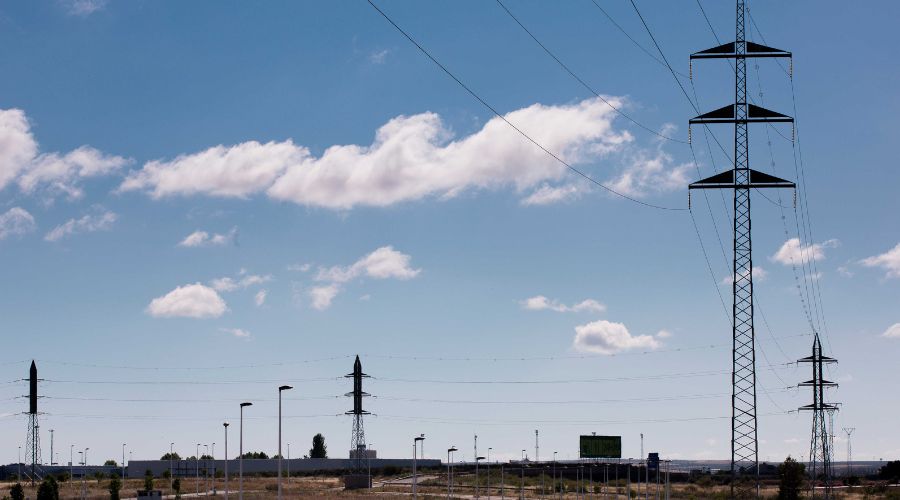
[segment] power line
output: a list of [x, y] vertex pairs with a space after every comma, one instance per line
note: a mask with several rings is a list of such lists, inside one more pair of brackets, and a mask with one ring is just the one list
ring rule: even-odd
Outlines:
[[374, 9], [421, 52], [461, 87], [480, 103], [523, 137], [561, 164], [576, 174], [606, 191], [637, 204], [656, 209], [670, 211], [683, 211], [687, 208], [675, 207], [668, 207], [645, 202], [613, 189], [596, 180], [584, 172], [576, 168], [549, 150], [511, 122], [495, 108], [468, 86], [434, 57], [430, 53], [371, 0], [367, 0], [370, 6]]
[[680, 140], [661, 133], [639, 122], [621, 110], [606, 99], [582, 79], [561, 60], [522, 23], [506, 6], [501, 0], [495, 0], [496, 2], [516, 24], [520, 27], [561, 67], [580, 84], [590, 92], [606, 104], [618, 114], [627, 119], [639, 127], [661, 138], [678, 143], [687, 144], [687, 141]]

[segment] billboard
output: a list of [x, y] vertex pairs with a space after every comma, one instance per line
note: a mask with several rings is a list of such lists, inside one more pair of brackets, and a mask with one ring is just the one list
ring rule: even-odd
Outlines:
[[579, 454], [580, 458], [621, 458], [621, 436], [580, 435]]

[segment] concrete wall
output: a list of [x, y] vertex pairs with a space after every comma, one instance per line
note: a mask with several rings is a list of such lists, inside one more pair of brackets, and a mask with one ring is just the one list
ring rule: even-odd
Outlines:
[[[284, 459], [282, 465], [284, 474], [289, 470], [292, 474], [298, 472], [329, 471], [350, 470], [356, 462], [349, 459]], [[193, 460], [178, 460], [171, 463], [175, 477], [196, 477], [198, 464], [201, 477], [207, 467], [212, 475], [215, 470], [225, 471], [225, 460], [200, 460], [199, 464]], [[164, 460], [131, 460], [125, 472], [129, 478], [142, 478], [149, 469], [155, 477], [160, 477], [170, 468], [170, 461]], [[278, 461], [274, 459], [244, 459], [243, 464], [243, 472], [248, 475], [264, 473], [277, 474]], [[367, 465], [374, 469], [378, 469], [389, 466], [405, 468], [412, 468], [413, 459], [382, 459], [367, 460]], [[229, 476], [236, 477], [239, 470], [239, 459], [228, 460], [228, 468]], [[418, 467], [441, 467], [441, 461], [436, 459], [421, 460], [417, 461]]]

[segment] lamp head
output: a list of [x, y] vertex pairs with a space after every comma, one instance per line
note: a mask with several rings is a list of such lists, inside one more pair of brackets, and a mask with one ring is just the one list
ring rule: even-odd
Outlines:
[[251, 406], [254, 404], [251, 402], [243, 402], [239, 404], [242, 409], [244, 407]]
[[293, 389], [293, 387], [288, 385], [283, 385], [278, 388], [279, 392], [281, 391]]

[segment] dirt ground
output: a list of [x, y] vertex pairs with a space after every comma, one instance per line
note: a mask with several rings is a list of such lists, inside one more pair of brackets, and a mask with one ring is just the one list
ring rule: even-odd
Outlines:
[[[370, 490], [344, 491], [339, 477], [294, 477], [282, 479], [283, 497], [291, 499], [334, 498], [341, 499], [384, 498], [411, 498], [411, 488], [408, 481], [404, 484], [391, 483], [391, 478], [373, 477], [374, 488]], [[552, 495], [548, 481], [542, 493], [539, 481], [525, 483], [524, 498], [601, 499], [626, 499], [625, 487], [620, 487], [618, 497], [612, 488], [603, 488], [596, 483], [594, 495], [587, 491], [582, 494], [574, 481], [566, 484], [567, 493]], [[80, 499], [84, 490], [84, 498], [94, 500], [110, 499], [108, 479], [99, 480], [94, 479], [86, 481], [60, 482], [60, 499]], [[720, 486], [702, 486], [678, 483], [671, 486], [669, 499], [728, 499], [728, 488]], [[882, 488], [867, 484], [867, 488], [837, 489], [832, 497], [836, 500], [900, 499], [900, 488]], [[193, 478], [182, 479], [181, 497], [186, 499], [201, 496], [224, 498], [224, 480], [220, 478], [212, 482], [200, 481], [199, 487]], [[244, 500], [272, 499], [277, 497], [276, 478], [254, 478], [244, 479]], [[489, 498], [483, 484], [479, 492], [480, 498], [485, 500], [510, 499], [520, 498], [520, 482], [508, 479], [502, 491], [496, 478], [491, 486]], [[445, 478], [435, 478], [418, 485], [419, 498], [431, 500], [447, 498]], [[472, 482], [462, 477], [455, 481], [453, 498], [461, 499], [476, 498]], [[143, 489], [143, 480], [128, 479], [121, 491], [121, 499], [134, 498], [138, 489]], [[156, 479], [153, 485], [167, 496], [174, 495], [166, 479]], [[762, 498], [777, 498], [777, 485], [766, 485], [762, 492]], [[238, 480], [234, 477], [229, 481], [230, 498], [237, 500]], [[0, 483], [0, 498], [8, 498], [12, 482]], [[36, 488], [25, 484], [26, 499], [36, 499]], [[644, 498], [644, 490], [639, 491], [632, 485], [632, 498]], [[657, 499], [655, 485], [651, 485], [646, 498]], [[665, 490], [661, 485], [658, 498], [665, 499]]]

